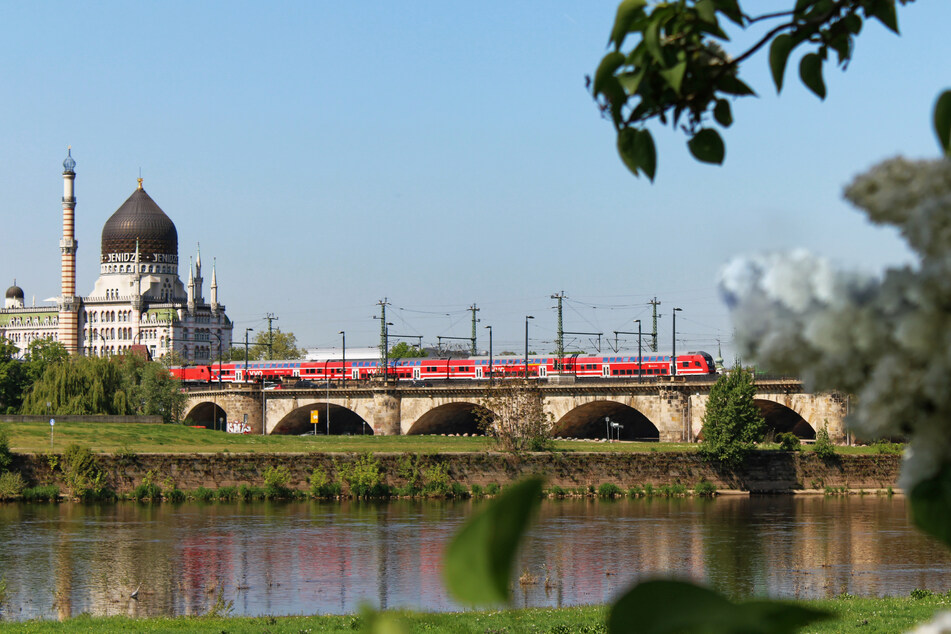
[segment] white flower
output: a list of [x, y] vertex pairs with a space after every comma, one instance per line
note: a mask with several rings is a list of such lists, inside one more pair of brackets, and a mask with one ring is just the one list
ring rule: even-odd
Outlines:
[[835, 270], [828, 262], [801, 251], [755, 256], [731, 261], [721, 273], [720, 290], [733, 316], [740, 354], [777, 371], [799, 373], [809, 389], [838, 389], [858, 396], [850, 423], [859, 435], [869, 439], [901, 435], [910, 436], [910, 448], [900, 484], [907, 489], [936, 473], [943, 464], [951, 464], [951, 337], [951, 162], [945, 160], [912, 162], [899, 158], [884, 162], [857, 178], [846, 190], [846, 198], [865, 210], [872, 222], [894, 224], [920, 256], [920, 266], [889, 269], [880, 279]]

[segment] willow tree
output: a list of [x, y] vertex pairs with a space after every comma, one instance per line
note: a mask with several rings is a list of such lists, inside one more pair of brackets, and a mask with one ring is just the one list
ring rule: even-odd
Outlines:
[[128, 354], [109, 358], [87, 357], [72, 357], [68, 362], [50, 365], [36, 382], [24, 400], [21, 413], [31, 415], [57, 414], [62, 415], [162, 415], [164, 422], [178, 422], [182, 416], [185, 398], [178, 381], [171, 377], [162, 364], [147, 361], [136, 355]]

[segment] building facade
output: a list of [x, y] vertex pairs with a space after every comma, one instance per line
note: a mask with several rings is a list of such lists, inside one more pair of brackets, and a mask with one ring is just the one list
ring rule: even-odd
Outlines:
[[102, 231], [99, 276], [90, 294], [84, 297], [76, 296], [76, 253], [79, 245], [74, 236], [76, 199], [74, 195], [75, 163], [70, 150], [63, 166], [64, 193], [62, 201], [61, 288], [55, 306], [25, 306], [23, 290], [15, 284], [6, 290], [4, 307], [0, 311], [0, 335], [17, 345], [23, 353], [35, 339], [53, 339], [63, 344], [71, 354], [103, 356], [118, 354], [143, 345], [155, 360], [174, 353], [185, 363], [205, 363], [227, 355], [231, 345], [232, 325], [219, 301], [216, 270], [212, 268], [208, 300], [204, 296], [200, 248], [193, 263], [189, 262], [187, 284], [183, 284], [179, 275], [178, 238], [174, 223], [143, 189], [140, 177], [137, 188], [106, 222]]

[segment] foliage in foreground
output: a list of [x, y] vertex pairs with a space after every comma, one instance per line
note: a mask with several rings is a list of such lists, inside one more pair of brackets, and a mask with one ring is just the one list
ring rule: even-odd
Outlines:
[[[725, 129], [733, 125], [732, 100], [756, 94], [739, 76], [743, 62], [768, 45], [768, 63], [777, 92], [782, 89], [789, 59], [798, 48], [808, 50], [799, 61], [799, 75], [803, 85], [822, 100], [826, 95], [823, 67], [833, 60], [844, 69], [855, 51], [855, 39], [867, 21], [873, 18], [897, 34], [898, 24], [895, 0], [788, 0], [789, 10], [777, 11], [771, 6], [758, 16], [745, 11], [741, 0], [685, 0], [649, 3], [645, 0], [624, 0], [619, 6], [609, 40], [610, 51], [603, 57], [591, 83], [591, 90], [604, 116], [611, 119], [617, 132], [617, 148], [625, 165], [636, 175], [642, 172], [653, 181], [657, 164], [656, 148], [647, 124], [654, 121], [680, 129], [688, 136], [688, 149], [698, 161], [719, 164], [725, 160], [725, 144], [715, 126]], [[731, 42], [727, 29], [758, 32], [755, 43], [745, 50], [726, 51]], [[749, 2], [744, 4], [760, 9], [763, 3]], [[904, 5], [914, 0], [898, 0]]]

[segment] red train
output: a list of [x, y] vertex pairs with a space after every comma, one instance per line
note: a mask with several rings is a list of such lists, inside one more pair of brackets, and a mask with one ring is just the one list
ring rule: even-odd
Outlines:
[[[341, 360], [314, 361], [295, 360], [252, 361], [247, 363], [237, 361], [171, 368], [172, 375], [187, 383], [238, 382], [282, 382], [287, 379], [312, 382], [324, 382], [330, 380], [367, 380], [382, 376], [381, 363], [377, 360], [347, 360], [345, 367]], [[516, 356], [488, 357], [479, 356], [462, 358], [405, 358], [390, 361], [389, 373], [390, 379], [410, 381], [461, 380], [476, 380], [494, 378], [517, 378], [526, 376], [525, 358]], [[648, 377], [669, 376], [672, 372], [670, 355], [654, 354], [639, 357], [620, 354], [616, 356], [590, 357], [572, 356], [560, 360], [556, 357], [528, 356], [528, 377], [543, 379], [553, 374], [570, 374], [579, 377], [606, 378], [643, 376]], [[716, 366], [710, 354], [705, 352], [690, 352], [676, 356], [676, 375], [710, 375], [716, 373]]]

